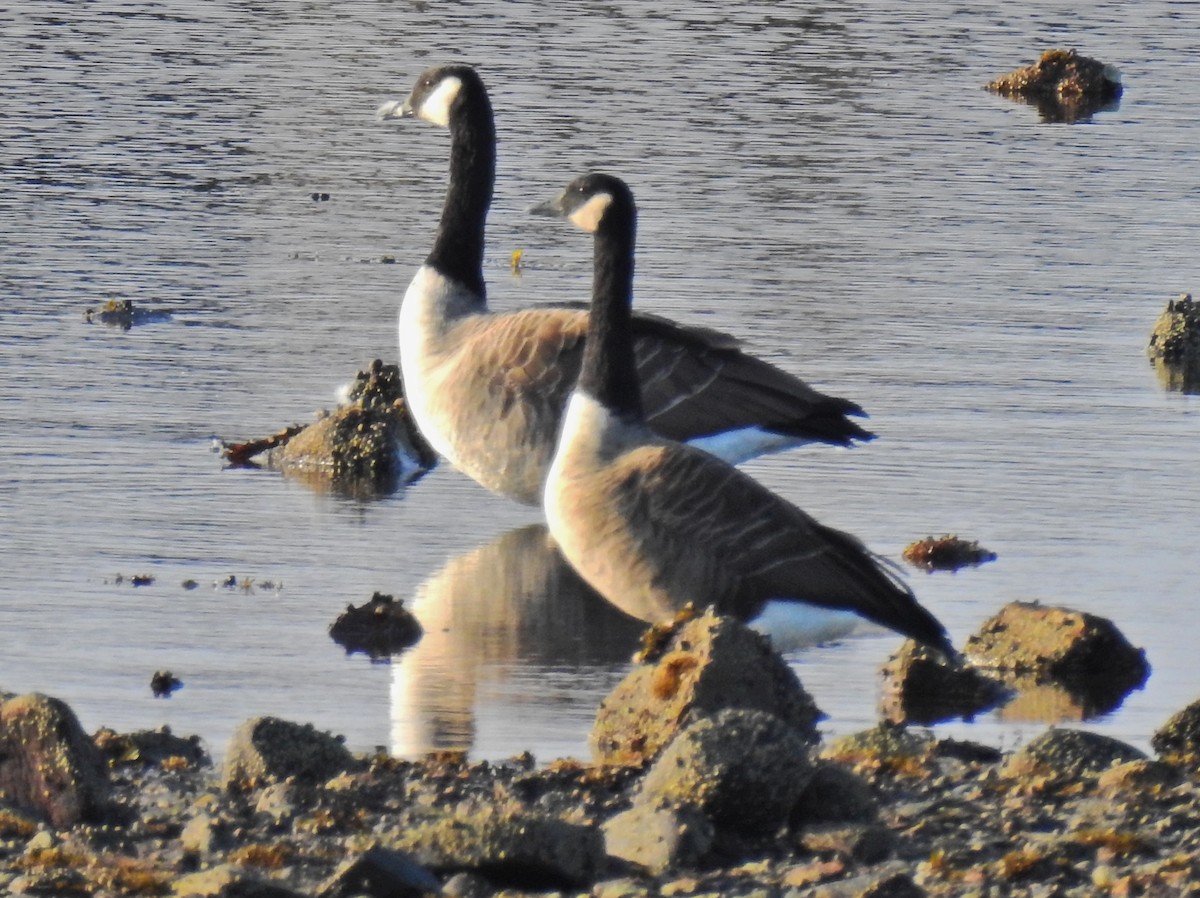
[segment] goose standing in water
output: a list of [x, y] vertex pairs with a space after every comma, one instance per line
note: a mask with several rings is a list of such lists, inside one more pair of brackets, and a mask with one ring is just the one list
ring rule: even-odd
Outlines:
[[673, 617], [685, 604], [711, 605], [771, 632], [784, 644], [805, 637], [819, 608], [844, 616], [848, 611], [955, 656], [942, 625], [916, 601], [914, 594], [854, 537], [823, 525], [729, 464], [685, 444], [661, 438], [645, 425], [633, 341], [632, 297], [636, 209], [631, 191], [619, 178], [593, 174], [574, 180], [558, 199], [537, 209], [562, 216], [594, 236], [594, 279], [592, 304], [581, 373], [566, 409], [561, 434], [545, 488], [544, 503], [549, 530], [570, 563], [591, 586], [627, 613], [654, 622]]
[[[408, 287], [401, 306], [399, 326], [401, 368], [409, 407], [423, 434], [440, 454], [488, 489], [533, 506], [540, 503], [565, 404], [579, 371], [587, 325], [586, 309], [557, 307], [498, 313], [488, 311], [482, 268], [485, 221], [492, 197], [495, 168], [494, 122], [488, 94], [478, 74], [468, 66], [445, 66], [423, 72], [407, 99], [382, 105], [379, 118], [414, 116], [449, 129], [451, 136], [449, 184], [433, 248]], [[740, 351], [731, 337], [702, 328], [682, 326], [661, 318], [638, 315], [632, 321], [634, 352], [647, 420], [656, 433], [690, 442], [735, 464], [757, 455], [815, 441], [845, 446], [873, 436], [846, 416], [864, 414], [854, 402], [821, 394], [797, 378]]]

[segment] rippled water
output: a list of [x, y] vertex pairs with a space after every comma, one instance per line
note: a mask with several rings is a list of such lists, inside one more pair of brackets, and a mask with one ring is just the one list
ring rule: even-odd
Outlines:
[[[1155, 667], [1147, 687], [1092, 727], [1143, 745], [1168, 713], [1197, 697], [1190, 642], [1198, 563], [1190, 546], [1200, 487], [1194, 456], [1200, 400], [1161, 389], [1142, 349], [1166, 298], [1194, 287], [1200, 233], [1197, 20], [1189, 4], [913, 4], [901, 2], [796, 4], [605, 3], [313, 4], [100, 2], [0, 9], [5, 114], [0, 119], [0, 462], [0, 690], [41, 690], [71, 701], [88, 728], [158, 726], [202, 734], [218, 755], [238, 720], [271, 713], [342, 732], [355, 748], [471, 741], [478, 755], [582, 753], [594, 705], [627, 666], [631, 629], [591, 604], [541, 550], [537, 513], [498, 500], [444, 467], [403, 494], [368, 503], [317, 492], [268, 472], [223, 470], [210, 439], [257, 436], [309, 415], [372, 357], [394, 360], [396, 304], [429, 244], [444, 188], [447, 136], [421, 123], [376, 124], [375, 106], [405, 93], [421, 68], [453, 59], [478, 64], [493, 92], [501, 149], [487, 260], [494, 306], [587, 297], [591, 250], [584, 236], [524, 211], [593, 166], [625, 175], [640, 199], [638, 299], [642, 307], [738, 333], [761, 355], [867, 407], [880, 440], [853, 452], [813, 449], [754, 463], [749, 470], [825, 522], [854, 532], [886, 555], [925, 534], [956, 531], [998, 552], [1000, 560], [977, 570], [911, 579], [959, 642], [1009, 599], [1042, 599], [1113, 617]], [[1034, 109], [985, 94], [979, 85], [1054, 46], [1072, 46], [1121, 68], [1127, 89], [1119, 108], [1074, 126], [1041, 123]], [[828, 732], [848, 732], [875, 719], [875, 670], [897, 640], [874, 633], [794, 655], [797, 671], [829, 715]], [[325, 634], [338, 611], [378, 590], [411, 600], [431, 632], [426, 645], [390, 666], [346, 655]], [[83, 321], [83, 309], [126, 297], [172, 318], [125, 332]], [[1044, 724], [990, 717], [939, 729], [1001, 745], [1037, 732]], [[186, 684], [171, 700], [152, 699], [147, 681], [158, 668], [171, 668]], [[211, 587], [230, 574], [261, 584], [251, 592]], [[116, 574], [153, 574], [150, 587], [114, 583]], [[525, 249], [524, 275], [509, 273], [509, 253]]]

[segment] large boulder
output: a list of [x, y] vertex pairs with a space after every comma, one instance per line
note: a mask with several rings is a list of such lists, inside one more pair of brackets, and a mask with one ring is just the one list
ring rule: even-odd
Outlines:
[[0, 794], [16, 805], [40, 813], [56, 827], [65, 828], [83, 820], [98, 817], [110, 795], [110, 783], [103, 755], [83, 729], [71, 708], [60, 700], [37, 693], [8, 697], [0, 706]]
[[688, 724], [728, 708], [763, 711], [776, 716], [805, 742], [818, 742], [817, 721], [824, 716], [781, 656], [773, 650], [768, 639], [733, 618], [715, 615], [711, 610], [685, 622], [667, 636], [602, 702], [591, 735], [592, 752], [599, 763], [640, 764], [649, 761]]

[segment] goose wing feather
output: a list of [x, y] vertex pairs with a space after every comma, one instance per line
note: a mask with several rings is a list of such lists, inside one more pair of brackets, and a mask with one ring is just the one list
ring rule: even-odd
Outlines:
[[723, 610], [749, 618], [769, 599], [795, 599], [827, 607], [846, 609], [937, 647], [949, 647], [942, 626], [916, 602], [911, 590], [856, 538], [818, 522], [747, 475], [691, 447], [658, 443], [632, 450], [618, 463], [628, 471], [622, 513], [633, 531], [633, 539], [656, 564], [657, 584], [678, 596], [707, 596]]

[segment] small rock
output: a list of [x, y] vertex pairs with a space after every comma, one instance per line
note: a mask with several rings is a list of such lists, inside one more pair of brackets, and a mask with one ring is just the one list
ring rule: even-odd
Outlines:
[[781, 719], [763, 711], [726, 709], [692, 723], [672, 740], [647, 772], [637, 800], [657, 806], [697, 808], [718, 826], [737, 831], [760, 832], [771, 831], [785, 822], [814, 772], [805, 739]]
[[285, 823], [295, 816], [297, 808], [293, 795], [294, 787], [286, 782], [278, 782], [265, 787], [259, 792], [255, 805], [255, 812], [266, 815], [277, 824]]
[[468, 872], [462, 872], [449, 877], [442, 886], [442, 894], [451, 898], [491, 898], [496, 889], [484, 878]]
[[376, 847], [367, 851], [357, 858], [346, 862], [317, 892], [318, 898], [411, 898], [441, 894], [441, 884], [433, 874], [407, 856], [397, 851]]
[[387, 847], [411, 855], [415, 861], [437, 872], [474, 872], [494, 882], [528, 890], [578, 886], [592, 882], [604, 856], [602, 835], [597, 828], [567, 822], [547, 815], [490, 808], [476, 809], [458, 807], [424, 820], [415, 820], [389, 839]]
[[183, 686], [183, 682], [168, 670], [158, 670], [152, 677], [150, 683], [152, 694], [156, 697], [168, 697], [174, 692]]
[[146, 730], [122, 735], [108, 728], [102, 728], [94, 735], [93, 740], [98, 749], [103, 753], [111, 767], [131, 765], [158, 766], [168, 762], [183, 763], [189, 766], [208, 766], [211, 762], [198, 736], [180, 737], [173, 735], [169, 727], [164, 726], [156, 730]]
[[824, 856], [834, 855], [868, 865], [880, 862], [892, 854], [895, 847], [895, 839], [887, 829], [874, 823], [849, 824], [826, 824], [805, 827], [800, 836], [800, 844], [807, 851]]
[[1122, 92], [1120, 76], [1116, 69], [1097, 60], [1077, 54], [1075, 50], [1052, 49], [1044, 52], [1037, 62], [999, 77], [988, 84], [987, 89], [1000, 95], [1034, 103], [1045, 121], [1071, 122], [1083, 119], [1117, 102]]
[[228, 747], [223, 773], [223, 784], [226, 789], [263, 785], [290, 777], [307, 781], [323, 781], [350, 768], [354, 758], [340, 740], [330, 734], [318, 731], [310, 725], [300, 725], [272, 717], [260, 717], [244, 722], [235, 732]]
[[369, 602], [357, 607], [351, 604], [331, 625], [329, 631], [331, 638], [346, 649], [346, 653], [363, 652], [373, 659], [383, 659], [402, 652], [419, 641], [423, 633], [421, 625], [410, 611], [404, 607], [403, 601], [396, 601], [393, 596], [375, 592]]
[[206, 813], [201, 813], [194, 817], [184, 826], [179, 838], [181, 846], [186, 853], [202, 855], [210, 855], [217, 851], [227, 850], [233, 843], [227, 825]]
[[953, 534], [948, 534], [938, 537], [930, 536], [912, 543], [905, 547], [901, 556], [911, 564], [928, 572], [939, 570], [955, 571], [967, 566], [977, 566], [997, 559], [996, 554], [981, 547], [978, 542], [964, 540]]
[[1127, 744], [1103, 735], [1080, 730], [1051, 728], [1008, 758], [1001, 767], [1001, 775], [1018, 778], [1034, 775], [1045, 775], [1060, 780], [1076, 780], [1088, 775], [1096, 775], [1116, 765], [1146, 759], [1143, 753]]
[[173, 894], [178, 898], [302, 898], [298, 892], [260, 880], [232, 864], [222, 864], [206, 870], [184, 876], [175, 881]]
[[609, 856], [635, 865], [651, 875], [660, 875], [670, 869], [696, 865], [712, 846], [714, 833], [712, 825], [702, 814], [687, 808], [657, 808], [644, 803], [635, 803], [631, 808], [609, 819], [603, 826], [606, 851]]
[[640, 765], [651, 759], [690, 722], [728, 708], [765, 711], [778, 717], [809, 743], [819, 740], [816, 723], [823, 716], [784, 660], [771, 648], [769, 640], [732, 618], [707, 611], [675, 630], [650, 662], [640, 664], [602, 701], [590, 739], [594, 756], [600, 763]]
[[812, 777], [792, 810], [791, 825], [798, 826], [813, 823], [826, 823], [872, 822], [878, 818], [879, 804], [872, 794], [869, 786], [862, 778], [839, 764], [821, 760], [815, 763]]
[[1151, 745], [1162, 758], [1186, 760], [1193, 763], [1200, 760], [1200, 699], [1172, 715], [1152, 736]]
[[98, 817], [108, 800], [111, 787], [104, 758], [82, 728], [70, 707], [60, 700], [36, 693], [9, 698], [0, 705], [0, 793], [7, 793], [9, 800], [20, 806], [41, 813], [56, 827], [65, 828], [83, 820]]
[[865, 770], [921, 776], [928, 775], [932, 770], [938, 750], [937, 740], [929, 732], [883, 722], [876, 727], [839, 738], [821, 752], [820, 757]]
[[1102, 795], [1107, 794], [1115, 800], [1124, 800], [1131, 793], [1154, 792], [1159, 790], [1172, 788], [1184, 780], [1184, 773], [1175, 765], [1153, 760], [1132, 760], [1109, 768], [1100, 774], [1097, 783], [1098, 790]]
[[905, 641], [899, 650], [888, 658], [881, 670], [883, 684], [880, 703], [884, 718], [893, 723], [913, 723], [926, 725], [960, 717], [970, 720], [976, 715], [994, 707], [1006, 698], [1010, 692], [1001, 682], [964, 663], [952, 663], [941, 655], [910, 639]]

